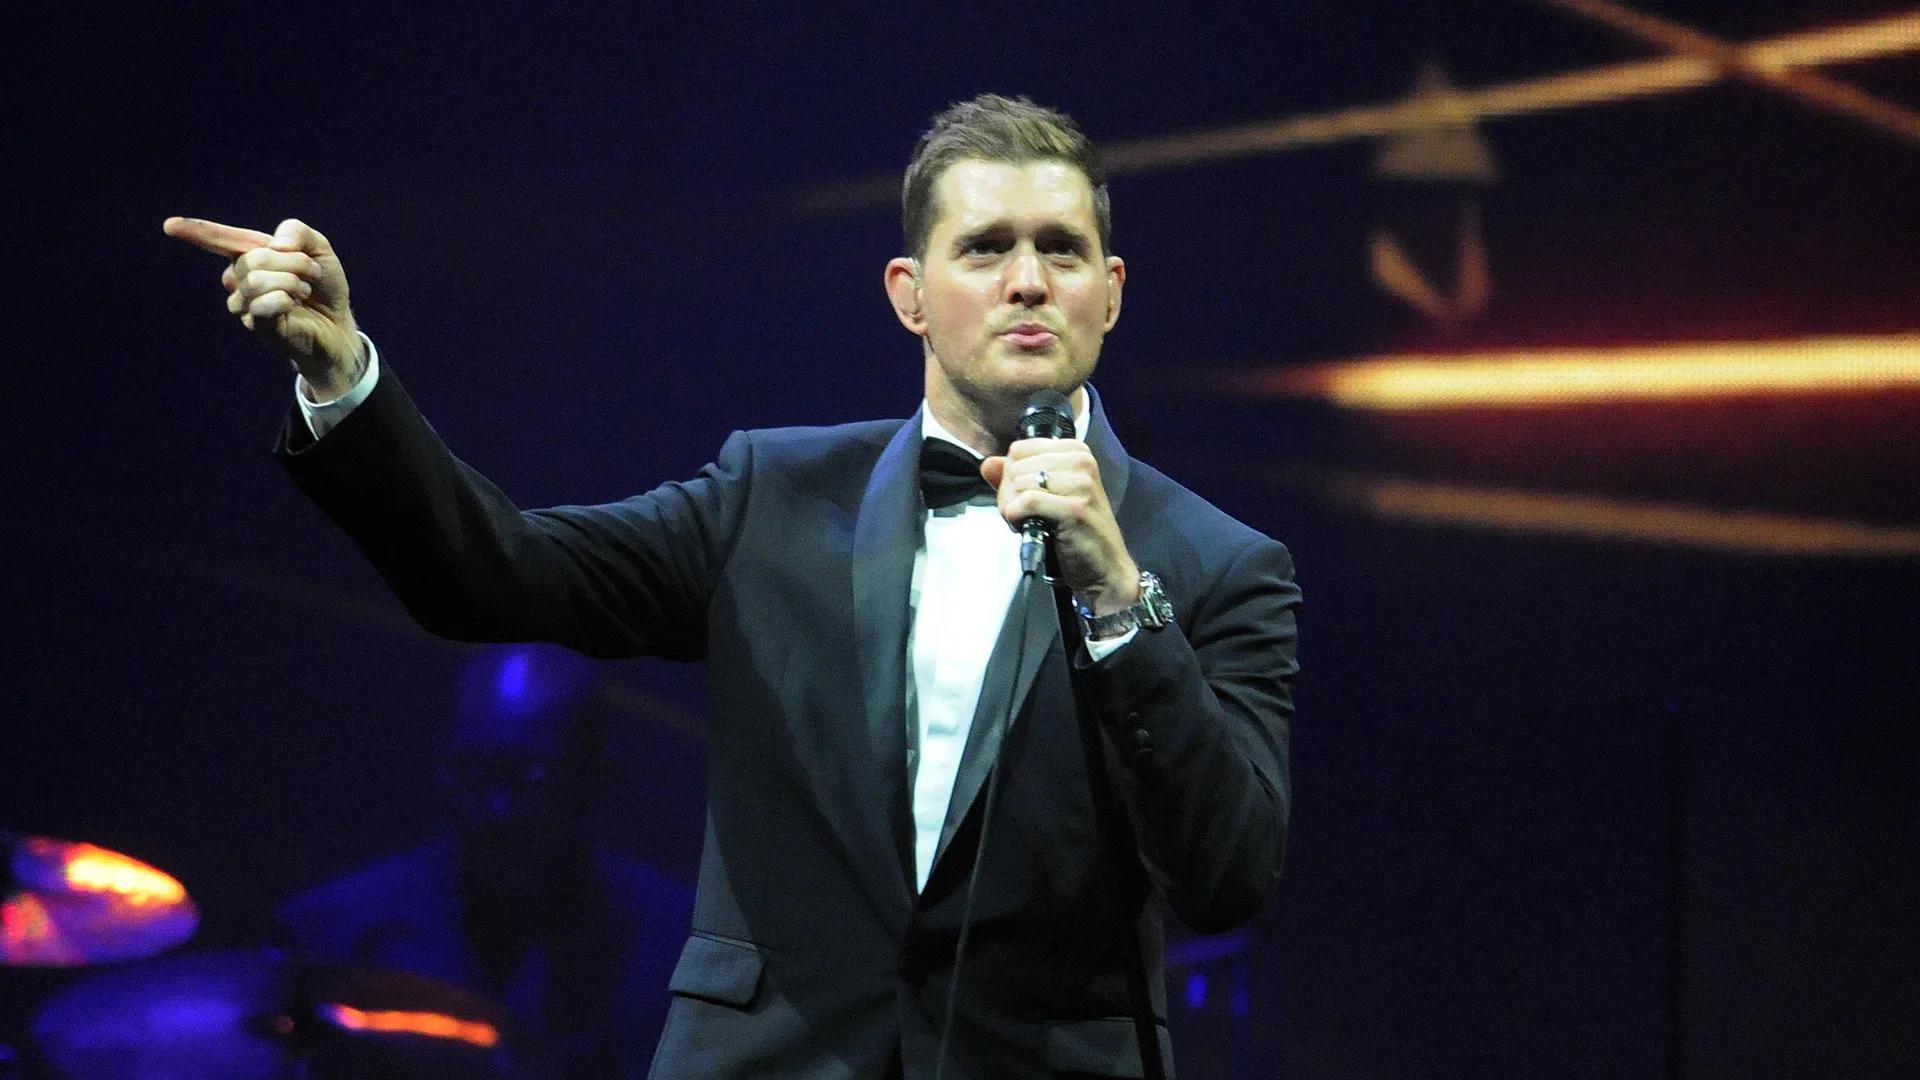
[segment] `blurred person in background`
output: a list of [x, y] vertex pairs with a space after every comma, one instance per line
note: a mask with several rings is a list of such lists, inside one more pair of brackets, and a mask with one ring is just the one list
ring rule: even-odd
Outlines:
[[691, 921], [692, 889], [671, 875], [593, 843], [590, 830], [604, 720], [595, 706], [596, 664], [557, 645], [494, 646], [479, 651], [461, 672], [453, 724], [437, 778], [452, 827], [424, 845], [353, 870], [295, 896], [281, 907], [278, 920], [284, 941], [310, 959], [411, 971], [476, 991], [507, 1005], [564, 1077], [644, 1077], [669, 1006], [668, 980]]

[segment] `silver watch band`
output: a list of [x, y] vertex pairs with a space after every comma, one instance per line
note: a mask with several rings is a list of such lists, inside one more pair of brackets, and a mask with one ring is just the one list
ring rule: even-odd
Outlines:
[[1140, 599], [1126, 609], [1105, 615], [1095, 615], [1079, 597], [1074, 597], [1074, 606], [1079, 615], [1084, 636], [1091, 641], [1109, 640], [1140, 628], [1155, 630], [1163, 628], [1172, 618], [1172, 610], [1157, 576], [1145, 570], [1140, 572]]
[[1103, 616], [1092, 615], [1087, 608], [1076, 600], [1079, 611], [1084, 637], [1090, 641], [1109, 640], [1123, 635], [1139, 627], [1141, 623], [1137, 605]]

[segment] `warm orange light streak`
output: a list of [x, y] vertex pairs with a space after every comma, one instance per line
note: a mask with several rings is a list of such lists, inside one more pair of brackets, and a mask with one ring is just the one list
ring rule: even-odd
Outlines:
[[[1709, 86], [1725, 78], [1726, 66], [1695, 56], [1668, 56], [1650, 60], [1610, 65], [1477, 89], [1461, 90], [1205, 132], [1191, 132], [1101, 147], [1104, 160], [1112, 172], [1140, 171], [1448, 127], [1459, 127], [1482, 121], [1670, 94]], [[1755, 69], [1774, 72], [1920, 51], [1920, 11], [1861, 23], [1780, 37], [1732, 47], [1735, 57]]]
[[111, 893], [130, 904], [137, 906], [151, 903], [176, 904], [185, 898], [185, 890], [177, 880], [151, 867], [122, 855], [87, 844], [73, 845], [66, 856], [64, 875], [66, 884], [76, 892], [92, 892]]
[[1377, 517], [1421, 524], [1456, 526], [1500, 532], [1638, 542], [1755, 556], [1784, 557], [1920, 557], [1920, 528], [1873, 525], [1854, 521], [1558, 494], [1350, 476], [1316, 477], [1314, 486]]
[[1787, 68], [1823, 66], [1915, 51], [1920, 51], [1920, 14], [1904, 14], [1858, 24], [1807, 32], [1750, 44], [1743, 49], [1746, 60], [1757, 68], [1778, 70]]
[[1920, 386], [1920, 333], [1875, 337], [1839, 337], [1761, 343], [1708, 343], [1626, 348], [1559, 349], [1508, 353], [1385, 356], [1292, 369], [1224, 375], [1217, 381], [1233, 391], [1280, 397], [1319, 397], [1349, 409], [1390, 410], [1473, 408], [1544, 408], [1575, 404], [1757, 395], [1825, 394]]
[[471, 1021], [437, 1013], [382, 1010], [361, 1010], [346, 1005], [329, 1003], [319, 1006], [321, 1015], [344, 1030], [389, 1034], [411, 1034], [464, 1042], [480, 1048], [491, 1048], [499, 1042], [499, 1031], [494, 1025], [478, 1021]]
[[[1673, 94], [1707, 87], [1727, 78], [1727, 65], [1698, 57], [1676, 55], [1557, 74], [1518, 82], [1234, 126], [1102, 145], [1101, 152], [1109, 173], [1120, 174], [1284, 152], [1520, 116]], [[1858, 23], [1810, 31], [1731, 46], [1740, 64], [1755, 71], [1778, 72], [1920, 52], [1920, 10]], [[806, 213], [839, 213], [882, 206], [899, 200], [899, 178], [897, 174], [820, 186], [800, 193], [797, 208]]]
[[1920, 113], [1876, 97], [1816, 71], [1789, 70], [1782, 66], [1760, 67], [1752, 63], [1743, 49], [1682, 24], [1643, 12], [1612, 0], [1535, 0], [1540, 3], [1598, 23], [1635, 40], [1706, 61], [1737, 77], [1798, 99], [1804, 103], [1849, 118], [1909, 142], [1920, 143]]

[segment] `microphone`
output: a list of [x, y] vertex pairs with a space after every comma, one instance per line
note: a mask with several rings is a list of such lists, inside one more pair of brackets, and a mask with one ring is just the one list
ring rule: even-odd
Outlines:
[[[1071, 404], [1067, 396], [1054, 389], [1044, 389], [1033, 394], [1019, 421], [1019, 434], [1022, 439], [1035, 438], [1069, 439], [1075, 437], [1076, 429]], [[1018, 529], [1021, 539], [1020, 555], [1023, 574], [1045, 576], [1043, 571], [1046, 551], [1051, 535], [1048, 523], [1040, 517], [1031, 517], [1021, 522]]]

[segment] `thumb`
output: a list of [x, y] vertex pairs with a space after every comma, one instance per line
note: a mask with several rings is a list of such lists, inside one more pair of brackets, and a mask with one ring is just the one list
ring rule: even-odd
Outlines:
[[983, 479], [990, 485], [998, 489], [1002, 481], [1007, 464], [1007, 459], [1003, 456], [987, 457], [982, 463], [980, 471]]

